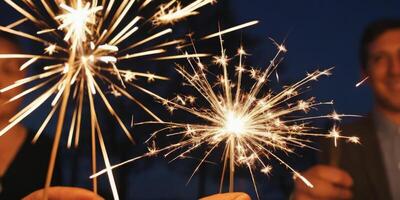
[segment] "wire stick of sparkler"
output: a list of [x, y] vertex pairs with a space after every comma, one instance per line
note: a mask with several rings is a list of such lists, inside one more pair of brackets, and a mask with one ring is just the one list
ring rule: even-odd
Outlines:
[[[70, 96], [70, 82], [72, 77], [73, 71], [68, 69], [65, 80], [63, 84], [64, 90], [61, 106], [58, 118], [54, 141], [53, 142], [48, 168], [45, 184], [43, 199], [47, 200], [48, 198], [48, 191], [51, 185], [55, 164], [56, 159], [59, 145], [63, 128], [65, 116], [68, 104], [68, 100]], [[74, 42], [71, 48], [71, 54], [68, 61], [68, 66], [73, 66], [75, 61], [76, 50], [77, 42], [78, 41]], [[92, 181], [96, 181], [96, 178], [95, 180]], [[97, 192], [96, 189], [95, 192]]]
[[229, 188], [229, 192], [234, 192], [234, 184], [235, 166], [235, 147], [235, 140], [232, 136], [230, 139], [229, 153], [230, 167], [230, 173]]

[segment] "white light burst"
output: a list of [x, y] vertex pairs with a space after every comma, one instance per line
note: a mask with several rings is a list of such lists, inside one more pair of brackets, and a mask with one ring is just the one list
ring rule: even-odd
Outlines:
[[[212, 65], [207, 65], [198, 58], [189, 58], [187, 67], [178, 65], [177, 70], [185, 79], [185, 84], [194, 89], [196, 94], [185, 95], [181, 94], [170, 100], [166, 99], [154, 94], [155, 98], [162, 102], [171, 112], [178, 110], [184, 111], [198, 119], [194, 121], [178, 122], [146, 122], [142, 124], [161, 124], [165, 127], [153, 133], [147, 142], [156, 141], [156, 136], [162, 132], [166, 132], [169, 137], [181, 136], [178, 142], [165, 147], [152, 148], [148, 153], [112, 167], [112, 169], [133, 161], [158, 154], [168, 157], [172, 157], [172, 161], [183, 158], [190, 158], [190, 154], [205, 148], [205, 152], [200, 152], [203, 156], [195, 169], [190, 179], [209, 158], [212, 153], [221, 154], [222, 170], [220, 190], [222, 192], [225, 172], [229, 171], [229, 191], [234, 192], [234, 175], [236, 167], [244, 167], [248, 169], [258, 198], [258, 194], [254, 172], [258, 171], [268, 175], [273, 170], [269, 160], [275, 159], [291, 171], [307, 185], [313, 187], [312, 183], [284, 161], [276, 152], [282, 151], [287, 154], [294, 153], [295, 148], [312, 148], [310, 137], [322, 137], [334, 139], [336, 145], [338, 139], [343, 139], [353, 143], [359, 143], [359, 138], [342, 136], [336, 125], [329, 131], [324, 131], [312, 125], [314, 120], [324, 118], [339, 122], [344, 117], [359, 117], [355, 115], [339, 114], [335, 112], [314, 116], [309, 116], [309, 111], [323, 105], [332, 105], [333, 101], [319, 102], [313, 97], [306, 99], [301, 99], [301, 95], [307, 87], [311, 81], [316, 81], [322, 76], [330, 76], [332, 68], [321, 71], [317, 70], [311, 73], [307, 73], [305, 78], [288, 86], [283, 86], [281, 91], [275, 92], [267, 89], [267, 85], [281, 61], [282, 56], [287, 50], [283, 44], [279, 44], [272, 40], [277, 48], [277, 53], [268, 66], [262, 70], [245, 66], [244, 61], [247, 54], [243, 47], [239, 48], [236, 55], [232, 58], [228, 56], [223, 46], [222, 35], [224, 31], [211, 35], [220, 38], [220, 55], [213, 57]], [[206, 106], [201, 108], [193, 99], [202, 99]], [[221, 67], [222, 74], [212, 74], [216, 66]], [[230, 64], [235, 58], [239, 61], [235, 67]], [[235, 79], [230, 78], [229, 71], [236, 73]], [[91, 177], [95, 177], [110, 169], [105, 169]]]

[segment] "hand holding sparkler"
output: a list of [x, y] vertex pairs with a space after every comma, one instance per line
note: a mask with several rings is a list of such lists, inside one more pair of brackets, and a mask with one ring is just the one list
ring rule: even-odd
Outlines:
[[[91, 191], [85, 189], [72, 187], [52, 187], [48, 188], [48, 198], [51, 200], [78, 200], [76, 199], [83, 200], [104, 200], [104, 199]], [[36, 191], [23, 198], [22, 200], [42, 200], [43, 198], [44, 193], [44, 189], [43, 189]]]
[[199, 200], [251, 200], [251, 199], [248, 194], [237, 192], [233, 193], [230, 193], [218, 194], [202, 198]]
[[306, 187], [300, 180], [295, 180], [295, 189], [293, 193], [293, 200], [328, 199], [351, 199], [352, 195], [351, 188], [353, 184], [353, 181], [350, 175], [346, 172], [336, 167], [323, 165], [316, 165], [301, 174], [316, 186], [313, 188]]

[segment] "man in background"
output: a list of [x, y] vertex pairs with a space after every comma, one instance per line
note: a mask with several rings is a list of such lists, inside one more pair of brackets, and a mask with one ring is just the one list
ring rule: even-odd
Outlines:
[[369, 77], [369, 83], [372, 87], [375, 101], [373, 111], [366, 117], [343, 128], [343, 134], [360, 137], [362, 145], [352, 145], [344, 144], [331, 151], [331, 165], [317, 165], [302, 173], [306, 178], [314, 184], [314, 188], [307, 187], [299, 180], [295, 180], [295, 189], [292, 198], [296, 200], [327, 199], [353, 199], [366, 200], [370, 199], [399, 200], [400, 196], [399, 186], [400, 182], [400, 20], [380, 20], [369, 25], [366, 29], [361, 40], [360, 53], [361, 65], [364, 75]]

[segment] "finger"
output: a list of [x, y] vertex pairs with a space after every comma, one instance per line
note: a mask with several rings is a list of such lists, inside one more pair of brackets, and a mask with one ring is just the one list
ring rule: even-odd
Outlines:
[[315, 169], [315, 173], [318, 177], [334, 184], [338, 185], [342, 187], [346, 187], [348, 188], [352, 186], [353, 184], [353, 180], [349, 174], [347, 172], [336, 167], [324, 165], [319, 165], [314, 168]]
[[[73, 200], [77, 199], [84, 200], [102, 200], [104, 199], [91, 191], [84, 189], [80, 188], [68, 187], [50, 187], [48, 190], [48, 199], [51, 200]], [[32, 193], [24, 198], [22, 199], [25, 200], [38, 200], [43, 199], [44, 191], [44, 189], [42, 189]]]
[[233, 193], [228, 193], [218, 194], [202, 198], [199, 200], [251, 200], [250, 196], [245, 193], [235, 192]]

